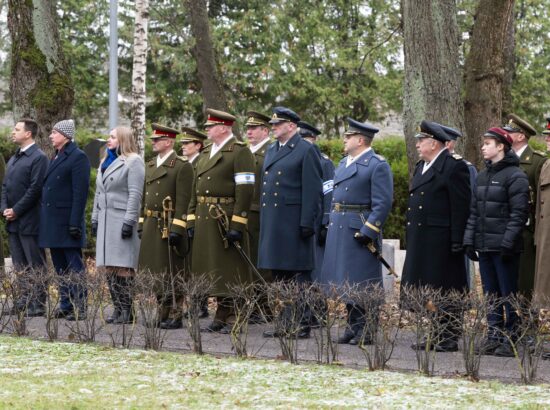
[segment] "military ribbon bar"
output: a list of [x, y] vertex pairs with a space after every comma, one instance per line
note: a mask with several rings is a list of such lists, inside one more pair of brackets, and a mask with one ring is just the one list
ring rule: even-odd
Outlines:
[[247, 184], [254, 184], [255, 182], [255, 174], [253, 173], [247, 173], [243, 172], [241, 173], [235, 173], [234, 176], [235, 183], [236, 185]]

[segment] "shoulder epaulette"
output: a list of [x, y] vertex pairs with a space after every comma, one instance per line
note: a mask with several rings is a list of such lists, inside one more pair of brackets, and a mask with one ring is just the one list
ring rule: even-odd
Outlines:
[[546, 154], [542, 152], [537, 150], [538, 151], [533, 150], [533, 154], [541, 156], [546, 158], [547, 156]]
[[462, 156], [456, 153], [453, 153], [451, 156], [456, 160], [462, 160], [463, 158]]
[[378, 159], [378, 160], [382, 161], [386, 161], [387, 160], [383, 157], [384, 156], [377, 154], [372, 155]]
[[176, 159], [182, 162], [189, 162], [187, 158], [180, 156], [176, 156]]
[[156, 164], [156, 163], [155, 159], [150, 160], [147, 164], [148, 166], [152, 166]]
[[242, 146], [246, 146], [247, 144], [245, 142], [237, 140], [235, 140], [234, 144]]
[[323, 152], [321, 152], [321, 156], [325, 159], [328, 159], [330, 162], [330, 159], [328, 155]]

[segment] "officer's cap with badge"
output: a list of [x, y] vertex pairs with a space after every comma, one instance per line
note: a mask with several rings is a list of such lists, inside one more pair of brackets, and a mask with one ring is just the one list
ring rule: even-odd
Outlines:
[[492, 138], [503, 144], [509, 148], [511, 148], [513, 142], [512, 138], [509, 133], [505, 128], [497, 127], [493, 127], [485, 131], [484, 138]]
[[546, 120], [547, 122], [546, 127], [542, 132], [543, 135], [550, 135], [550, 117], [547, 117]]
[[526, 121], [522, 119], [518, 116], [514, 114], [508, 114], [508, 123], [501, 128], [506, 131], [512, 133], [522, 133], [528, 138], [537, 134], [536, 129], [532, 126]]
[[208, 115], [206, 123], [205, 122], [204, 127], [209, 127], [217, 125], [222, 125], [232, 127], [235, 121], [236, 121], [236, 117], [229, 113], [209, 108], [206, 110], [206, 114]]
[[321, 131], [312, 125], [309, 124], [303, 121], [299, 121], [297, 124], [299, 128], [299, 133], [302, 138], [308, 137], [315, 138], [321, 134]]
[[271, 127], [269, 123], [271, 118], [269, 116], [259, 112], [255, 111], [248, 111], [247, 114], [247, 120], [245, 124], [246, 127], [256, 127], [260, 126], [267, 127]]
[[449, 136], [445, 131], [439, 123], [423, 120], [420, 125], [418, 132], [415, 136], [415, 138], [431, 138], [443, 143], [444, 143], [452, 139]]
[[271, 124], [278, 124], [282, 122], [290, 122], [296, 124], [300, 121], [300, 117], [292, 110], [285, 107], [279, 106], [273, 108], [273, 114], [271, 120], [268, 122]]
[[177, 136], [179, 132], [175, 129], [161, 125], [157, 123], [153, 123], [152, 126], [153, 133], [150, 138], [152, 139], [165, 138], [175, 139]]
[[462, 133], [454, 128], [440, 124], [439, 124], [441, 127], [445, 132], [449, 138], [451, 140], [455, 141], [463, 136]]
[[207, 138], [207, 135], [199, 131], [189, 127], [182, 127], [181, 137], [180, 142], [184, 144], [186, 143], [193, 142], [200, 143], [204, 144], [204, 142]]
[[369, 138], [374, 138], [375, 134], [379, 132], [379, 129], [368, 123], [367, 122], [363, 123], [348, 117], [347, 119], [348, 127], [344, 134], [345, 135], [352, 135], [359, 134], [365, 136]]

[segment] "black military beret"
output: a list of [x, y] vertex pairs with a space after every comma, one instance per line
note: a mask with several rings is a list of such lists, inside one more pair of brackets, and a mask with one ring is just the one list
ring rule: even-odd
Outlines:
[[285, 121], [288, 122], [292, 122], [297, 124], [300, 120], [300, 118], [295, 112], [288, 108], [280, 106], [273, 108], [273, 115], [269, 123], [274, 124]]
[[301, 137], [316, 137], [321, 134], [321, 131], [315, 127], [303, 121], [299, 121], [297, 125], [300, 129], [299, 133]]
[[526, 121], [522, 119], [518, 116], [514, 114], [508, 114], [508, 123], [501, 128], [509, 132], [519, 132], [524, 134], [528, 138], [537, 134], [536, 129], [532, 126]]
[[440, 124], [433, 122], [423, 120], [420, 125], [419, 129], [419, 133], [415, 135], [415, 138], [432, 138], [441, 142], [445, 143], [451, 139], [447, 133], [444, 130]]
[[348, 125], [348, 129], [346, 130], [345, 135], [361, 134], [370, 138], [374, 138], [375, 134], [380, 130], [367, 122], [363, 123], [348, 117], [347, 119]]

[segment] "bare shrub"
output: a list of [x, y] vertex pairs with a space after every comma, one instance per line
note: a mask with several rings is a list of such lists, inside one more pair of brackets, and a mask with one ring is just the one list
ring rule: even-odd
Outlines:
[[208, 274], [194, 274], [187, 277], [183, 275], [178, 276], [178, 285], [181, 289], [184, 295], [184, 304], [187, 308], [186, 321], [186, 326], [192, 341], [192, 351], [198, 354], [203, 354], [202, 342], [199, 317], [203, 306], [204, 301], [211, 293], [214, 283], [212, 276]]
[[228, 288], [232, 304], [233, 312], [235, 319], [231, 329], [230, 336], [233, 349], [238, 357], [248, 357], [247, 346], [249, 320], [251, 316], [258, 308], [259, 301], [262, 295], [258, 290], [258, 285], [253, 283], [238, 283], [234, 284], [229, 284]]
[[44, 278], [44, 285], [47, 290], [47, 295], [45, 309], [45, 327], [48, 340], [53, 341], [58, 339], [59, 331], [59, 320], [55, 316], [55, 310], [60, 301], [60, 297], [61, 295], [59, 291], [60, 281], [60, 277], [54, 269], [48, 269]]
[[390, 299], [386, 302], [386, 293], [382, 285], [376, 284], [359, 285], [353, 288], [350, 297], [353, 302], [363, 313], [362, 321], [365, 322], [359, 343], [359, 347], [365, 356], [369, 370], [384, 370], [393, 353], [399, 332], [402, 312], [403, 311], [395, 308], [395, 301]]

